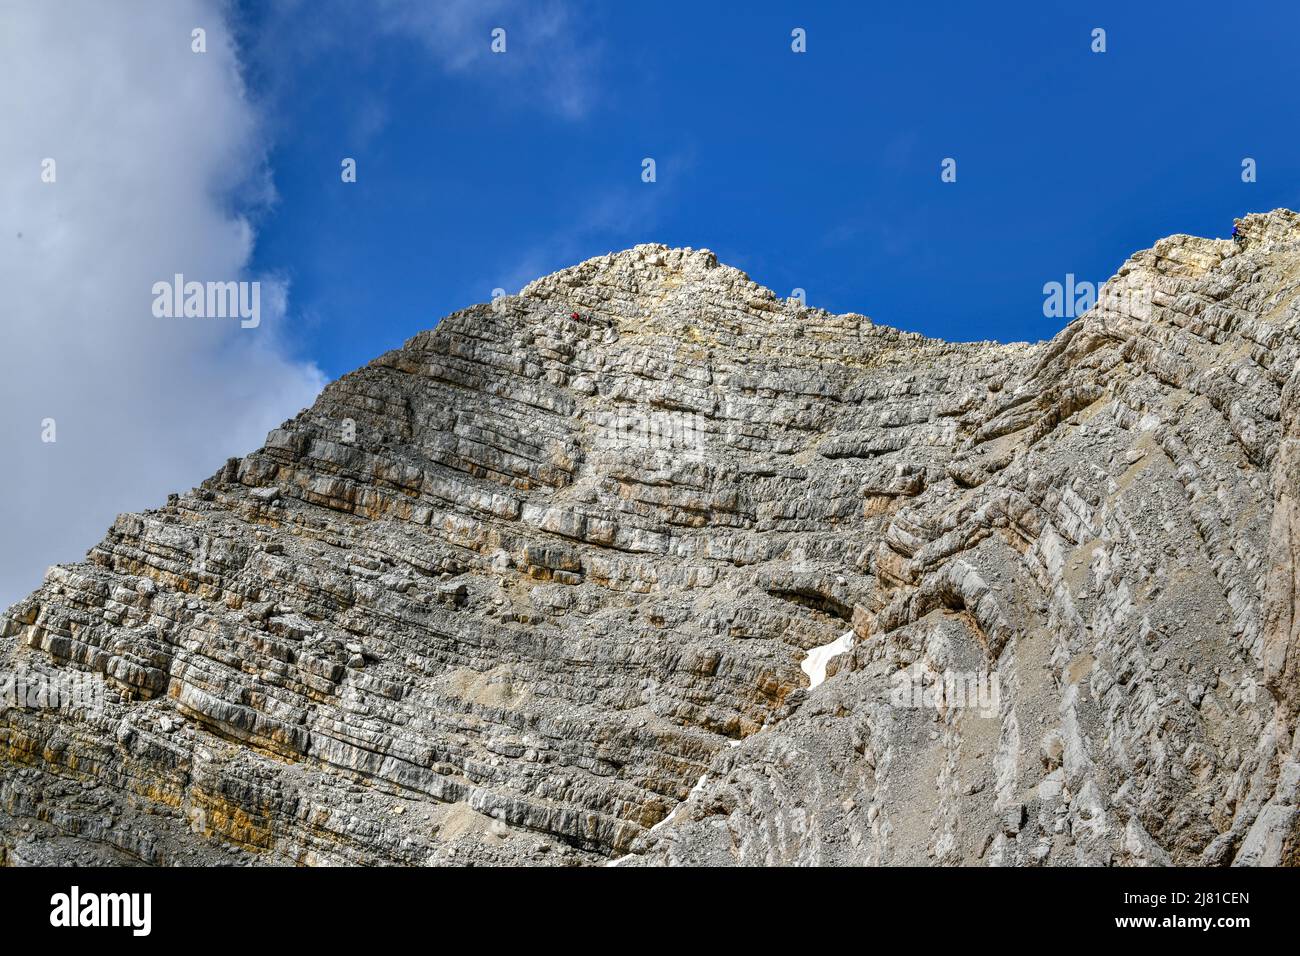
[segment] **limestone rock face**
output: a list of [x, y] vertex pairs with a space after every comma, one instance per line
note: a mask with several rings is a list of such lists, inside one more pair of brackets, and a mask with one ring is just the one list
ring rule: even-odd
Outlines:
[[[641, 245], [534, 281], [518, 295], [462, 311], [335, 383], [256, 451], [155, 511], [121, 516], [83, 563], [56, 568], [0, 622], [0, 856], [9, 863], [600, 864], [1291, 864], [1299, 861], [1300, 695], [1300, 217], [1282, 210], [1241, 220], [1245, 245], [1175, 235], [1127, 261], [1092, 311], [1040, 345], [949, 344], [782, 300], [706, 252]], [[808, 655], [839, 640], [840, 655]]]

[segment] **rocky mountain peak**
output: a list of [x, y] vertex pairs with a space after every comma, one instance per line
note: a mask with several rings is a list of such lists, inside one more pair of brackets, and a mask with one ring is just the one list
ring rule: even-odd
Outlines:
[[1092, 309], [1044, 344], [946, 343], [784, 300], [705, 251], [646, 245], [589, 260], [526, 285], [520, 294], [461, 311], [337, 382], [254, 451], [154, 511], [121, 516], [83, 562], [59, 567], [0, 620], [0, 676], [44, 690], [0, 711], [0, 857], [9, 862], [827, 864], [1296, 863], [1297, 697], [1297, 375], [1300, 257], [1294, 212], [1242, 218], [1245, 243], [1174, 236], [1128, 259]]
[[520, 295], [540, 299], [552, 299], [567, 291], [626, 290], [635, 287], [660, 288], [688, 283], [709, 286], [731, 287], [750, 282], [749, 278], [738, 270], [719, 264], [715, 255], [708, 249], [672, 248], [659, 244], [640, 244], [629, 249], [591, 258], [573, 266], [535, 280], [521, 290]]

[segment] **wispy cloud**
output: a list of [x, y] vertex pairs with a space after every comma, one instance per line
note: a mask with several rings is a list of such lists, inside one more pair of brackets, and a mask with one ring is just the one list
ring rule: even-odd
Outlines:
[[[502, 106], [544, 111], [573, 121], [586, 117], [600, 101], [598, 74], [603, 61], [603, 46], [586, 13], [561, 0], [378, 0], [364, 5], [345, 0], [288, 0], [268, 10], [257, 10], [267, 21], [256, 37], [248, 37], [258, 48], [259, 68], [266, 72], [266, 89], [284, 94], [301, 76], [303, 63], [330, 56], [381, 57], [384, 43], [413, 42], [426, 52], [431, 63], [446, 73], [478, 82], [497, 92]], [[492, 52], [493, 30], [505, 30], [505, 52]], [[373, 93], [365, 95], [361, 109], [374, 118], [377, 104]], [[343, 103], [340, 109], [353, 110], [354, 104]]]
[[[570, 5], [553, 0], [449, 0], [433, 4], [420, 0], [381, 0], [377, 23], [388, 34], [406, 34], [419, 40], [447, 68], [456, 72], [501, 70], [520, 100], [533, 100], [569, 118], [580, 118], [589, 111], [596, 99], [595, 70], [601, 50]], [[505, 30], [506, 53], [493, 53], [489, 42], [493, 29]]]

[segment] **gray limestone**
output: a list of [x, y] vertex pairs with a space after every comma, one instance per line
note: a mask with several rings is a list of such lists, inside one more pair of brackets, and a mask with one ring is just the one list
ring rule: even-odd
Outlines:
[[[1241, 220], [1246, 245], [1174, 235], [1125, 262], [1096, 307], [1044, 344], [946, 343], [784, 301], [706, 252], [640, 245], [534, 281], [517, 295], [462, 311], [334, 384], [258, 449], [155, 511], [121, 516], [82, 563], [51, 568], [41, 588], [0, 617], [0, 676], [93, 686], [89, 701], [0, 701], [0, 859], [11, 863], [282, 864], [1296, 864], [1300, 852], [1297, 583], [1300, 579], [1300, 217], [1282, 210]], [[814, 689], [800, 666], [809, 650], [854, 635]]]

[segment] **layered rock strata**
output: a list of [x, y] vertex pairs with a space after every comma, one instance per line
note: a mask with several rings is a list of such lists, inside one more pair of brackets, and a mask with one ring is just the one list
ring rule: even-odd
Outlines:
[[[43, 586], [0, 619], [0, 670], [10, 687], [89, 687], [83, 700], [0, 700], [0, 858], [9, 863], [474, 864], [1286, 864], [1298, 862], [1300, 488], [1300, 217], [1282, 210], [1241, 220], [1246, 244], [1174, 235], [1125, 262], [1094, 309], [1039, 345], [949, 344], [782, 300], [706, 252], [643, 245], [543, 277], [513, 296], [462, 311], [339, 381], [258, 449], [155, 511], [121, 516], [84, 562], [50, 569]], [[800, 663], [841, 640], [816, 688]]]

